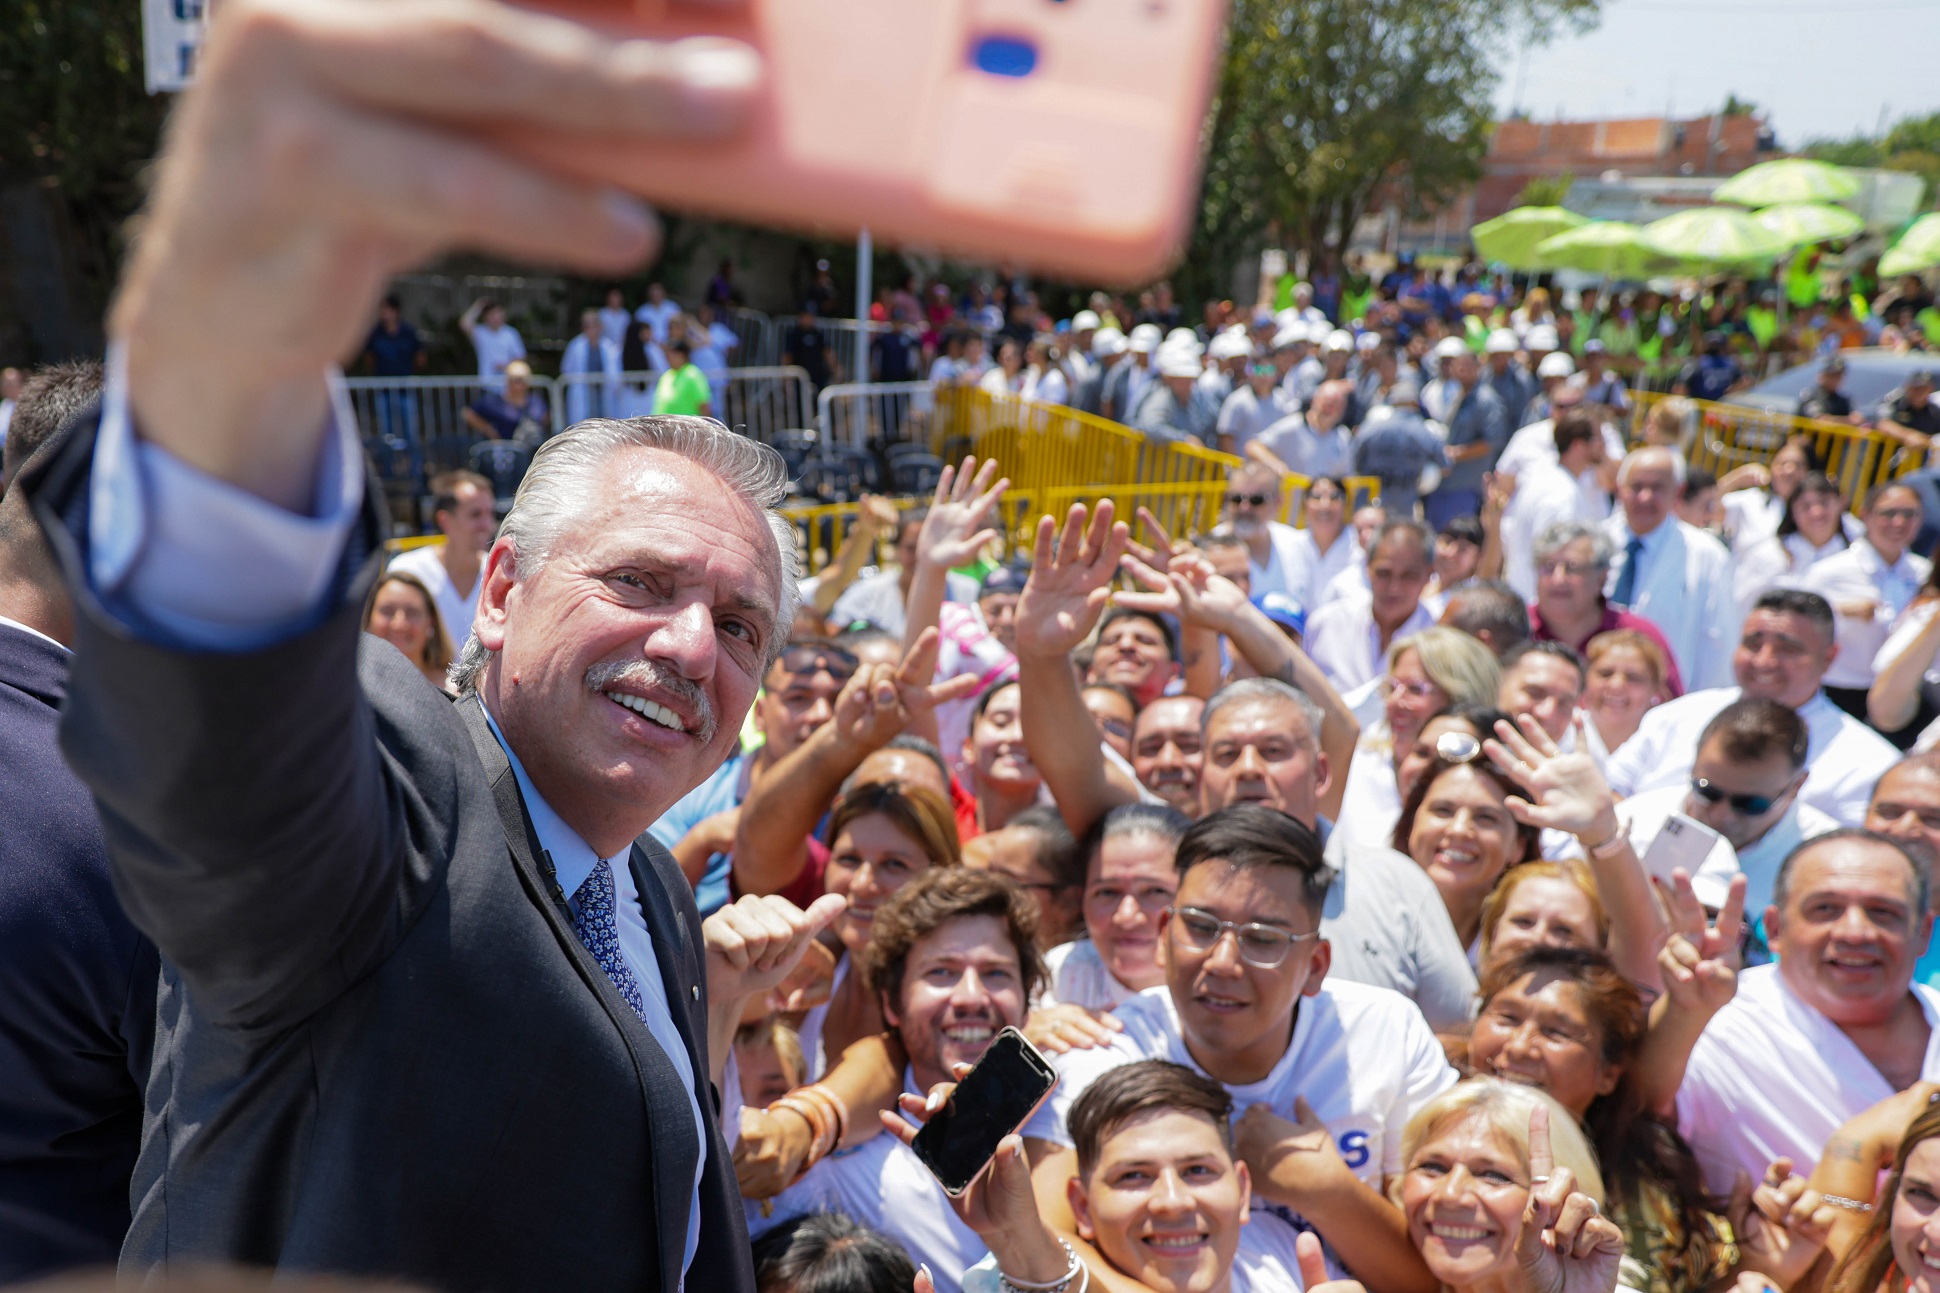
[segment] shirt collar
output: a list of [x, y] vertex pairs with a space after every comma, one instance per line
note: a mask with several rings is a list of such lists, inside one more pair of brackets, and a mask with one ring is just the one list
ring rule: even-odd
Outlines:
[[0, 624], [24, 632], [57, 648], [64, 657], [72, 655], [71, 648], [35, 628], [0, 614]]
[[539, 843], [548, 856], [561, 891], [570, 901], [591, 874], [595, 866], [603, 862], [613, 863], [618, 859], [602, 859], [556, 812], [536, 790], [517, 755], [481, 699], [480, 707], [493, 734], [505, 751]]

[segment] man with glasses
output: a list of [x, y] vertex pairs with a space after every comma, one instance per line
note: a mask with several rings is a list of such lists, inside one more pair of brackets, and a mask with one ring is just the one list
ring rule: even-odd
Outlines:
[[1229, 471], [1223, 511], [1224, 527], [1246, 546], [1248, 562], [1248, 589], [1256, 593], [1278, 591], [1300, 599], [1311, 581], [1310, 543], [1301, 543], [1298, 530], [1278, 520], [1285, 503], [1280, 471], [1260, 461], [1247, 461]]
[[859, 667], [855, 655], [827, 640], [798, 641], [785, 649], [763, 676], [763, 690], [753, 706], [754, 725], [766, 740], [754, 749], [735, 752], [717, 771], [679, 801], [650, 828], [649, 834], [671, 850], [694, 886], [697, 905], [705, 916], [729, 902], [730, 859], [739, 808], [753, 783], [833, 717], [836, 698]]
[[1862, 821], [1875, 781], [1898, 760], [1898, 752], [1872, 730], [1834, 705], [1825, 695], [1820, 683], [1837, 654], [1832, 607], [1818, 594], [1796, 589], [1774, 589], [1760, 596], [1746, 620], [1732, 663], [1738, 686], [1699, 690], [1647, 711], [1636, 733], [1611, 756], [1605, 771], [1612, 790], [1621, 797], [1688, 783], [1703, 731], [1715, 716], [1740, 697], [1768, 698], [1795, 711], [1810, 733], [1805, 765], [1811, 774], [1799, 797], [1846, 827]]
[[1796, 712], [1772, 700], [1746, 697], [1727, 706], [1705, 726], [1687, 784], [1667, 786], [1630, 797], [1619, 806], [1619, 815], [1637, 856], [1641, 859], [1675, 813], [1714, 829], [1721, 837], [1693, 873], [1693, 890], [1708, 909], [1724, 907], [1731, 878], [1743, 873], [1748, 883], [1744, 903], [1753, 931], [1749, 959], [1756, 964], [1770, 959], [1762, 921], [1780, 864], [1802, 841], [1838, 829], [1838, 822], [1798, 798], [1807, 778], [1808, 729]]
[[1065, 1185], [1076, 1167], [1068, 1121], [1074, 1101], [1101, 1075], [1138, 1060], [1167, 1059], [1224, 1084], [1243, 1114], [1235, 1125], [1237, 1148], [1252, 1172], [1256, 1207], [1320, 1234], [1334, 1275], [1343, 1275], [1339, 1254], [1352, 1255], [1354, 1276], [1374, 1293], [1425, 1287], [1429, 1282], [1384, 1185], [1400, 1168], [1400, 1134], [1415, 1111], [1457, 1079], [1432, 1031], [1413, 1005], [1393, 991], [1329, 979], [1330, 945], [1320, 928], [1330, 876], [1319, 838], [1304, 825], [1265, 805], [1247, 804], [1210, 814], [1185, 834], [1176, 854], [1180, 885], [1162, 927], [1166, 983], [1130, 999], [1114, 1012], [1124, 1029], [1106, 1046], [1059, 1056], [1060, 1085], [1024, 1130], [1043, 1218], [1077, 1246]]

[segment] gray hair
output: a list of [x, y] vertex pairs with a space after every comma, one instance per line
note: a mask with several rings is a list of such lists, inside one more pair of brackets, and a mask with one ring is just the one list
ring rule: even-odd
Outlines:
[[[632, 449], [655, 449], [681, 457], [717, 477], [731, 492], [765, 516], [777, 546], [780, 601], [763, 669], [776, 658], [787, 643], [799, 599], [796, 537], [793, 525], [774, 510], [789, 494], [789, 473], [781, 456], [772, 448], [732, 431], [713, 419], [688, 416], [652, 416], [620, 420], [600, 418], [584, 420], [544, 443], [534, 455], [500, 531], [511, 542], [515, 567], [524, 578], [535, 574], [552, 557], [555, 546], [579, 518], [615, 454]], [[490, 655], [473, 632], [446, 674], [450, 688], [461, 695], [475, 690]]]
[[1636, 465], [1648, 456], [1660, 455], [1669, 463], [1675, 485], [1682, 487], [1686, 480], [1688, 469], [1687, 464], [1681, 453], [1664, 446], [1645, 446], [1630, 452], [1620, 464], [1616, 479], [1619, 487], [1626, 483]]
[[1557, 557], [1564, 548], [1577, 541], [1584, 540], [1591, 544], [1592, 562], [1598, 568], [1607, 570], [1615, 560], [1616, 549], [1613, 541], [1601, 526], [1579, 521], [1564, 521], [1553, 524], [1542, 531], [1533, 544], [1533, 553], [1538, 567], [1546, 565]]
[[1248, 701], [1282, 701], [1292, 703], [1301, 714], [1306, 726], [1304, 735], [1296, 733], [1296, 738], [1315, 750], [1319, 750], [1319, 736], [1324, 720], [1324, 712], [1318, 704], [1303, 692], [1285, 682], [1275, 678], [1255, 677], [1231, 682], [1221, 689], [1206, 703], [1202, 716], [1201, 734], [1209, 730], [1216, 715], [1226, 707]]

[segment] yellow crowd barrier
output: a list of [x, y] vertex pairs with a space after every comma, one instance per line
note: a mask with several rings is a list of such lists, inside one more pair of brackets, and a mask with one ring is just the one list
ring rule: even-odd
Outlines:
[[[1233, 455], [1186, 445], [1153, 443], [1140, 433], [1108, 419], [1065, 407], [960, 386], [936, 391], [934, 414], [922, 430], [933, 453], [951, 463], [968, 454], [995, 459], [1011, 484], [1000, 511], [1005, 559], [1029, 556], [1039, 515], [1063, 516], [1074, 502], [1112, 501], [1119, 518], [1135, 525], [1137, 509], [1148, 508], [1175, 537], [1188, 537], [1212, 528], [1221, 517], [1229, 471], [1243, 460]], [[859, 510], [855, 503], [790, 507], [783, 513], [796, 524], [809, 572], [820, 571], [838, 553]], [[1290, 474], [1284, 480], [1286, 500], [1281, 519], [1301, 524], [1308, 477]], [[1371, 476], [1348, 479], [1349, 510], [1379, 500], [1379, 481]], [[920, 505], [925, 499], [897, 498], [898, 507]]]
[[1730, 404], [1685, 399], [1671, 395], [1639, 392], [1635, 394], [1631, 442], [1641, 444], [1645, 423], [1652, 409], [1670, 399], [1689, 404], [1695, 425], [1686, 427], [1686, 459], [1689, 466], [1707, 469], [1720, 479], [1736, 468], [1751, 463], [1769, 463], [1793, 435], [1806, 435], [1831, 478], [1838, 482], [1851, 507], [1857, 511], [1872, 486], [1919, 468], [1918, 455], [1898, 455], [1899, 443], [1876, 431], [1843, 423], [1778, 414]]

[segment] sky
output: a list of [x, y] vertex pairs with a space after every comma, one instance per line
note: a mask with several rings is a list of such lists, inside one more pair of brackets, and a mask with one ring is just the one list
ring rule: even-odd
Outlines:
[[1601, 24], [1585, 37], [1564, 37], [1521, 58], [1513, 49], [1501, 59], [1497, 106], [1505, 114], [1518, 104], [1537, 120], [1663, 116], [1694, 117], [1721, 106], [1728, 91], [1756, 104], [1775, 126], [1781, 146], [1795, 147], [1812, 138], [1876, 133], [1884, 107], [1887, 121], [1940, 110], [1940, 78], [1934, 74], [1933, 55], [1940, 50], [1940, 0], [1604, 0]]

